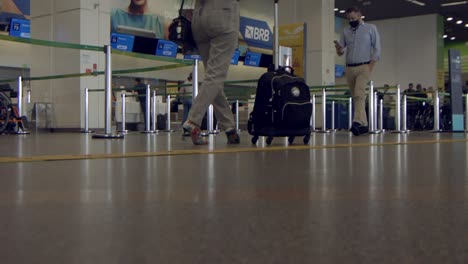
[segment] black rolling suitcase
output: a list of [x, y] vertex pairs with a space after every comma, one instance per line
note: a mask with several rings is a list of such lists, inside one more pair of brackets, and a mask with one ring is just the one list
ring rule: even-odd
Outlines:
[[[292, 68], [287, 67], [271, 70], [261, 76], [258, 82], [254, 108], [250, 115], [248, 122], [248, 132], [253, 136], [252, 143], [255, 144], [260, 136], [267, 137], [266, 143], [270, 145], [274, 137], [288, 137], [289, 144], [292, 144], [296, 136], [303, 136], [304, 145], [309, 143], [311, 131], [310, 122], [312, 111], [312, 105], [310, 101], [310, 91], [303, 78], [295, 76]], [[275, 0], [275, 9], [278, 9], [278, 0]], [[276, 42], [274, 50], [278, 50], [278, 45]], [[274, 23], [277, 24], [277, 18]]]

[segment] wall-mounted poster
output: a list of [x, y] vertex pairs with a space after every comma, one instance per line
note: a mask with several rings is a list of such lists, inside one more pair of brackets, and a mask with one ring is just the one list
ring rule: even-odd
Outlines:
[[304, 77], [305, 69], [305, 36], [305, 25], [303, 22], [298, 24], [280, 25], [279, 30], [279, 42], [280, 46], [290, 47], [293, 51], [292, 50], [293, 59], [292, 66], [298, 76]]

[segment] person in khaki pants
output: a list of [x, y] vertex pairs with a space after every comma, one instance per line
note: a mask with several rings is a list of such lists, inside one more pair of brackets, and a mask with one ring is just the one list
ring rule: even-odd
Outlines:
[[341, 56], [346, 53], [346, 75], [348, 83], [354, 103], [354, 115], [353, 124], [351, 129], [352, 133], [356, 136], [363, 134], [368, 133], [368, 122], [367, 115], [365, 110], [366, 90], [367, 85], [370, 80], [371, 73], [376, 63], [380, 58], [381, 49], [380, 38], [379, 34], [375, 25], [365, 23], [362, 19], [361, 11], [356, 7], [351, 7], [346, 10], [346, 14], [350, 25], [344, 29], [339, 42], [335, 40], [335, 46], [337, 54]]
[[203, 82], [195, 99], [189, 114], [188, 119], [184, 124], [183, 128], [189, 131], [192, 141], [196, 145], [208, 144], [201, 136], [200, 124], [210, 104], [213, 104], [215, 114], [221, 129], [225, 130], [227, 136], [228, 144], [239, 144], [240, 140], [236, 130], [234, 120], [228, 102], [224, 93], [224, 84], [232, 56], [237, 45], [239, 26], [239, 4], [237, 0], [196, 0], [192, 21], [192, 28], [195, 40], [205, 67], [205, 74]]

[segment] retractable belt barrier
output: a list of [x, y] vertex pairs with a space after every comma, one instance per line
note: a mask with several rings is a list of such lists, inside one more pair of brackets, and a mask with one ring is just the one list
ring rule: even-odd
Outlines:
[[[21, 116], [24, 112], [22, 102], [22, 90], [24, 81], [37, 81], [98, 76], [105, 75], [105, 89], [84, 89], [85, 119], [83, 133], [92, 133], [89, 127], [89, 92], [105, 92], [105, 134], [95, 135], [96, 138], [121, 138], [126, 131], [124, 123], [120, 134], [113, 134], [111, 130], [111, 91], [146, 90], [146, 95], [130, 95], [122, 94], [122, 119], [125, 124], [126, 97], [146, 97], [147, 102], [146, 115], [146, 126], [145, 133], [154, 133], [158, 132], [155, 125], [156, 113], [151, 121], [151, 107], [156, 112], [156, 91], [151, 91], [151, 87], [117, 88], [111, 89], [112, 76], [128, 74], [170, 70], [185, 67], [192, 66], [193, 78], [193, 84], [187, 84], [167, 85], [166, 88], [192, 86], [194, 91], [185, 95], [197, 96], [199, 84], [198, 71], [198, 60], [187, 60], [114, 50], [109, 46], [103, 46], [85, 45], [44, 40], [19, 38], [0, 35], [0, 41], [7, 41], [54, 48], [90, 51], [104, 53], [106, 64], [105, 71], [97, 71], [81, 73], [57, 74], [46, 76], [23, 77], [0, 80], [0, 83], [18, 82], [18, 111]], [[440, 97], [451, 95], [440, 91], [430, 92], [410, 92], [402, 95], [400, 85], [380, 87], [375, 87], [372, 81], [368, 87], [369, 132], [374, 133], [380, 133], [384, 132], [383, 121], [383, 106], [395, 108], [396, 112], [395, 119], [396, 133], [405, 133], [409, 132], [407, 125], [407, 102], [425, 102], [433, 104], [434, 120], [433, 132], [440, 132]], [[316, 131], [316, 113], [317, 97], [321, 97], [323, 125], [321, 132], [325, 134], [335, 130], [335, 107], [337, 102], [345, 102], [348, 106], [348, 126], [352, 127], [352, 107], [353, 101], [350, 96], [333, 94], [350, 90], [347, 85], [317, 85], [308, 87], [311, 93], [312, 113], [310, 120], [312, 131]], [[258, 79], [246, 80], [226, 81], [225, 86], [232, 86], [246, 84], [250, 84], [244, 87], [226, 88], [226, 94], [230, 103], [235, 104], [236, 127], [239, 131], [239, 103], [249, 103], [250, 95], [255, 93], [256, 86]], [[113, 55], [125, 56], [135, 58], [163, 62], [168, 64], [158, 66], [127, 69], [112, 70], [111, 60]], [[171, 96], [179, 94], [166, 92], [161, 94], [166, 96], [168, 111], [166, 131], [171, 133], [170, 104]], [[395, 103], [391, 104], [379, 98], [376, 90], [380, 91], [384, 89], [386, 95], [396, 95]], [[327, 130], [327, 102], [331, 102], [331, 130]], [[209, 132], [217, 132], [213, 126], [213, 111], [211, 107], [209, 113]], [[468, 132], [468, 97], [465, 96], [466, 107], [465, 116], [466, 129]], [[422, 98], [414, 95], [433, 93], [433, 98]]]
[[[111, 91], [112, 75], [117, 75], [168, 70], [199, 64], [191, 60], [187, 60], [143, 54], [113, 50], [109, 45], [103, 46], [85, 45], [53, 41], [42, 40], [30, 38], [20, 38], [0, 35], [0, 41], [4, 41], [28, 44], [38, 46], [42, 46], [52, 48], [67, 49], [98, 52], [105, 54], [105, 71], [93, 71], [82, 73], [60, 74], [54, 74], [46, 76], [28, 77], [24, 77], [18, 82], [19, 98], [19, 111], [22, 115], [22, 96], [21, 92], [22, 88], [22, 81], [38, 81], [59, 79], [72, 78], [76, 78], [105, 75], [105, 132], [102, 134], [97, 134], [92, 137], [97, 138], [120, 138], [124, 136], [117, 134], [113, 134], [111, 130]], [[121, 69], [112, 71], [111, 58], [113, 55], [117, 55], [150, 60], [167, 63], [165, 65], [150, 67], [127, 69]], [[90, 133], [89, 126], [89, 110], [85, 110], [85, 127], [82, 131], [86, 133]], [[85, 109], [89, 108], [89, 89], [85, 89]], [[0, 80], [0, 83], [4, 83], [15, 82], [17, 78], [11, 79]], [[198, 74], [198, 69], [194, 69], [196, 74]], [[199, 79], [196, 75], [194, 78]]]

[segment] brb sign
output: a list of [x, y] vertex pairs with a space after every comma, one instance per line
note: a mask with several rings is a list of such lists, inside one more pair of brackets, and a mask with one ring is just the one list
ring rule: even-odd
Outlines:
[[273, 49], [273, 34], [266, 22], [245, 17], [240, 17], [240, 31], [245, 41], [249, 46], [254, 47], [266, 49]]

